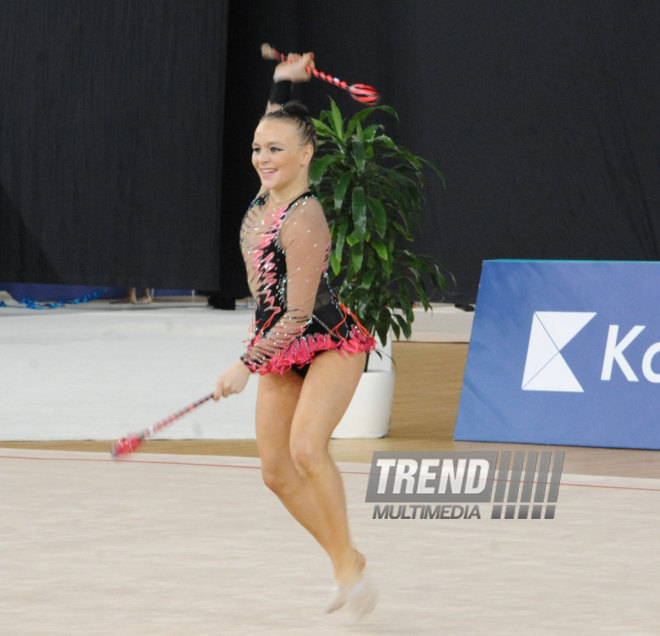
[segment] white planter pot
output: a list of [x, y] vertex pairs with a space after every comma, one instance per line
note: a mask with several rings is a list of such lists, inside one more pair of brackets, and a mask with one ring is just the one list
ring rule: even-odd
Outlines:
[[353, 398], [343, 418], [333, 432], [332, 438], [376, 438], [385, 437], [389, 430], [394, 391], [395, 371], [391, 370], [371, 370], [363, 373]]

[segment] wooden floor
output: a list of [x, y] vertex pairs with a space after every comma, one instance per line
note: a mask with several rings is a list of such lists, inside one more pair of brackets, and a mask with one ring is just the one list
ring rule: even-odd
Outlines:
[[[453, 442], [453, 435], [468, 347], [467, 343], [427, 343], [404, 342], [394, 343], [393, 352], [397, 373], [391, 426], [389, 436], [381, 439], [353, 440], [332, 440], [331, 451], [336, 461], [351, 462], [370, 462], [372, 453], [378, 450], [467, 450], [486, 449], [493, 450], [517, 448], [522, 450], [540, 447], [530, 445]], [[635, 450], [570, 447], [561, 447], [566, 451], [564, 473], [606, 475], [626, 477], [660, 477], [660, 452]], [[199, 440], [165, 441], [153, 440], [142, 446], [141, 452], [254, 457], [258, 455], [255, 440]], [[108, 452], [111, 440], [104, 441], [16, 442], [0, 442], [3, 447]]]

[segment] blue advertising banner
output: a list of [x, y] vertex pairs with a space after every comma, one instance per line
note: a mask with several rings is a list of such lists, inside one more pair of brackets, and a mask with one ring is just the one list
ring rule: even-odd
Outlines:
[[660, 262], [558, 261], [498, 261], [484, 261], [454, 437], [459, 440], [653, 449], [660, 449]]

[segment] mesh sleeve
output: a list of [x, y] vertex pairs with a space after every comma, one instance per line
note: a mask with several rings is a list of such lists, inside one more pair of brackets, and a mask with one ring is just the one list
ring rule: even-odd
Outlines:
[[286, 288], [286, 304], [283, 315], [262, 335], [257, 335], [248, 349], [241, 359], [252, 372], [268, 372], [268, 361], [281, 354], [303, 333], [312, 315], [320, 279], [326, 267], [330, 246], [330, 234], [322, 208], [316, 199], [308, 199], [305, 203], [292, 210], [281, 226], [279, 240], [285, 254], [287, 275]]

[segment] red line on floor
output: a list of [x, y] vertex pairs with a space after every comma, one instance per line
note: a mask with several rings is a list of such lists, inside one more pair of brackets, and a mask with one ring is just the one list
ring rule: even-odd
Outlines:
[[[119, 464], [123, 463], [138, 464], [175, 465], [221, 468], [232, 468], [260, 470], [261, 466], [254, 466], [231, 464], [218, 464], [214, 463], [158, 460], [146, 459], [144, 455], [138, 459], [134, 457], [115, 459], [111, 457], [103, 458], [45, 457], [0, 455], [0, 459], [11, 459], [31, 461], [65, 461]], [[660, 492], [660, 488], [651, 488], [623, 486], [560, 482], [560, 486], [636, 491], [655, 492]], [[369, 471], [357, 471], [343, 470], [341, 474], [370, 475]], [[619, 477], [623, 479], [637, 479], [635, 478]]]

